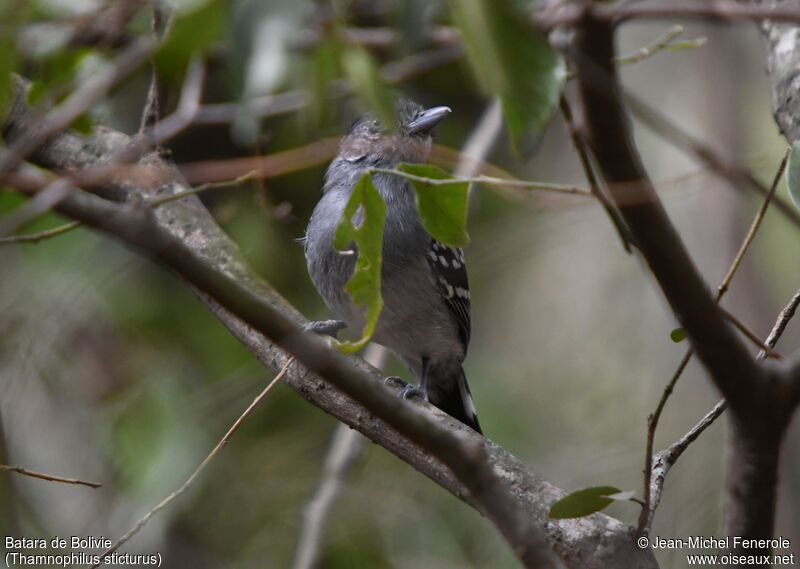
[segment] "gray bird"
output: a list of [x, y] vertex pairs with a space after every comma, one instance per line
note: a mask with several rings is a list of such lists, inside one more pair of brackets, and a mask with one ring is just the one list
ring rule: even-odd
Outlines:
[[[419, 386], [407, 385], [401, 393], [404, 397], [419, 396], [481, 433], [473, 402], [462, 367], [470, 339], [470, 296], [463, 251], [438, 243], [424, 229], [417, 212], [414, 193], [406, 179], [389, 174], [373, 174], [373, 182], [387, 205], [383, 247], [382, 284], [383, 308], [372, 340], [393, 351], [419, 380]], [[331, 334], [345, 325], [360, 331], [364, 325], [363, 310], [353, 304], [344, 287], [354, 271], [355, 257], [334, 251], [330, 242], [350, 194], [363, 173], [371, 168], [394, 168], [401, 162], [424, 163], [429, 158], [432, 142], [432, 130], [451, 110], [446, 107], [425, 108], [411, 101], [401, 100], [397, 106], [397, 125], [388, 128], [372, 115], [362, 117], [353, 123], [342, 140], [338, 154], [327, 170], [322, 196], [311, 217], [305, 237], [305, 252], [309, 274], [315, 286], [329, 308], [343, 322], [327, 321], [312, 324], [309, 329]]]

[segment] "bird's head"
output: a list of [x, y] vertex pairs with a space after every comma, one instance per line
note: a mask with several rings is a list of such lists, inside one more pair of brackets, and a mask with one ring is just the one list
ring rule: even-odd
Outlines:
[[427, 161], [431, 149], [434, 127], [451, 112], [449, 107], [441, 106], [426, 108], [408, 99], [400, 99], [396, 105], [396, 123], [387, 127], [374, 114], [367, 114], [359, 118], [351, 125], [343, 139], [339, 155], [350, 162], [362, 162], [367, 166], [391, 167], [401, 162], [423, 163]]

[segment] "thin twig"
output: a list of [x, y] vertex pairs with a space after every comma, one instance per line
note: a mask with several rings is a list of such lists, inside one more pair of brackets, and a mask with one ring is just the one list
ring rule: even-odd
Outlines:
[[689, 363], [693, 355], [693, 351], [690, 347], [685, 353], [675, 371], [664, 389], [654, 412], [648, 416], [647, 421], [648, 425], [646, 442], [643, 495], [643, 506], [639, 516], [638, 532], [644, 534], [648, 533], [654, 513], [653, 501], [651, 496], [654, 459], [653, 457], [655, 433], [663, 410], [679, 379]]
[[63, 234], [73, 230], [81, 226], [81, 222], [73, 221], [58, 226], [54, 228], [30, 234], [14, 235], [4, 237], [0, 237], [0, 245], [27, 243], [37, 243], [43, 240]]
[[445, 186], [466, 183], [474, 183], [495, 186], [510, 187], [551, 192], [589, 197], [593, 197], [592, 192], [588, 189], [575, 186], [561, 184], [510, 179], [481, 176], [461, 178], [435, 179], [416, 175], [398, 170], [382, 168], [370, 168], [370, 172], [375, 173], [388, 174], [435, 186]]
[[562, 94], [559, 101], [560, 109], [585, 175], [589, 184], [591, 192], [600, 203], [617, 231], [625, 251], [631, 254], [631, 240], [630, 233], [614, 207], [601, 188], [593, 169], [588, 146], [586, 142], [574, 120], [572, 111], [566, 96]]
[[279, 373], [275, 377], [255, 398], [229, 429], [223, 437], [183, 484], [183, 485], [165, 498], [161, 502], [148, 512], [126, 533], [100, 555], [98, 563], [92, 565], [90, 569], [95, 569], [104, 563], [106, 557], [117, 550], [134, 536], [148, 523], [150, 519], [164, 509], [176, 498], [183, 494], [205, 468], [216, 456], [255, 408], [271, 390], [275, 384], [282, 379], [296, 358], [290, 357]]
[[[794, 316], [800, 304], [800, 288], [798, 290], [784, 309], [780, 313], [766, 341], [767, 346], [774, 347], [786, 328], [789, 322]], [[758, 359], [764, 359], [766, 355], [763, 351], [758, 354]]]
[[[683, 453], [727, 408], [727, 403], [723, 398], [701, 420], [684, 435], [668, 447], [655, 455], [652, 460], [653, 468], [653, 474], [648, 524], [645, 529], [649, 532], [655, 511], [659, 505], [667, 473]], [[800, 288], [779, 315], [765, 343], [769, 349], [774, 348], [800, 305]], [[763, 351], [755, 358], [760, 361], [767, 357]]]
[[767, 193], [751, 224], [743, 242], [739, 249], [735, 258], [723, 280], [720, 284], [717, 291], [717, 301], [719, 301], [726, 292], [733, 277], [738, 269], [758, 230], [763, 220], [769, 206], [772, 201], [788, 162], [791, 151], [791, 146], [787, 147]]
[[0, 464], [0, 470], [16, 473], [22, 475], [47, 481], [76, 485], [82, 485], [96, 489], [102, 487], [101, 483], [82, 480], [81, 479], [69, 478], [34, 471], [18, 466]]
[[[141, 118], [139, 133], [144, 133], [146, 129], [150, 128], [158, 121], [160, 114], [160, 94], [157, 70], [154, 58], [152, 56], [150, 61], [151, 73], [150, 82], [146, 99]], [[150, 0], [151, 6], [151, 32], [155, 41], [159, 40], [161, 34], [162, 22], [162, 12], [160, 0]]]
[[182, 199], [191, 195], [196, 195], [211, 190], [227, 187], [236, 186], [246, 181], [252, 180], [257, 177], [258, 172], [254, 170], [243, 175], [233, 180], [214, 182], [203, 184], [188, 190], [161, 197], [148, 202], [151, 207], [157, 207], [167, 203]]
[[128, 148], [125, 152], [130, 154], [137, 158], [147, 149], [156, 147], [171, 139], [191, 126], [201, 107], [202, 90], [205, 77], [205, 66], [202, 59], [196, 58], [191, 61], [187, 70], [186, 78], [183, 84], [178, 105], [175, 111], [143, 133], [142, 138], [144, 148]]
[[653, 518], [660, 501], [668, 472], [687, 448], [692, 443], [727, 409], [727, 402], [723, 399], [718, 402], [697, 424], [684, 435], [667, 448], [659, 452], [652, 457], [652, 486], [648, 503], [644, 503], [642, 513], [646, 515], [646, 523], [645, 532], [649, 533]]
[[615, 58], [616, 65], [628, 65], [637, 63], [646, 60], [661, 51], [667, 51], [677, 49], [684, 49], [700, 47], [706, 44], [707, 39], [703, 37], [687, 40], [681, 43], [679, 48], [673, 42], [683, 33], [684, 29], [682, 25], [675, 25], [669, 29], [666, 33], [651, 44], [641, 47], [632, 53]]
[[[667, 30], [664, 34], [651, 43], [641, 47], [632, 53], [614, 58], [614, 63], [619, 66], [624, 66], [638, 63], [650, 58], [662, 51], [667, 51], [675, 48], [674, 42], [684, 31], [683, 26], [675, 25]], [[702, 37], [688, 40], [682, 44], [682, 47], [689, 48], [700, 47], [706, 43], [707, 39]], [[575, 71], [569, 71], [566, 79], [571, 80], [575, 78]]]
[[[644, 480], [644, 506], [640, 515], [638, 529], [639, 533], [648, 533], [652, 524], [657, 502], [653, 501], [651, 495], [655, 482], [652, 477], [654, 465], [656, 458], [653, 454], [655, 434], [664, 407], [682, 374], [693, 356], [693, 351], [690, 347], [685, 353], [667, 385], [664, 390], [655, 410], [648, 418], [648, 426], [645, 459]], [[727, 291], [732, 280], [739, 268], [746, 253], [749, 249], [763, 220], [785, 170], [791, 149], [787, 147], [766, 196], [758, 210], [738, 251], [726, 274], [717, 289], [715, 299], [718, 304]], [[657, 490], [660, 496], [663, 478]], [[712, 421], [722, 412], [721, 409]]]
[[763, 342], [759, 339], [757, 335], [753, 332], [734, 315], [720, 306], [720, 309], [727, 320], [731, 322], [741, 333], [751, 341], [765, 353], [767, 357], [779, 360], [784, 359], [781, 355], [770, 348]]

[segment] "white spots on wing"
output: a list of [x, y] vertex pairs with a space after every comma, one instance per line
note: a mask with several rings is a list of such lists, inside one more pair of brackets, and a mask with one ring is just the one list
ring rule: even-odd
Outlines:
[[442, 291], [447, 299], [451, 299], [455, 296], [456, 292], [454, 288], [444, 277], [440, 276], [438, 279], [443, 288]]
[[465, 258], [462, 250], [444, 245], [436, 241], [431, 241], [431, 251], [429, 251], [428, 256], [431, 260], [439, 262], [445, 268], [451, 268], [458, 270], [462, 268], [465, 264]]
[[456, 287], [455, 288], [455, 294], [458, 298], [469, 299], [470, 295], [468, 290], [458, 286]]

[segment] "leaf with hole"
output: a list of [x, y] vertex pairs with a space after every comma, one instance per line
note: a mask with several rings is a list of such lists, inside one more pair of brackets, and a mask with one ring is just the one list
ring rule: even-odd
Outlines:
[[401, 164], [398, 169], [419, 178], [434, 180], [452, 180], [452, 183], [436, 184], [420, 179], [409, 179], [410, 183], [415, 192], [417, 207], [424, 228], [435, 240], [454, 247], [463, 247], [469, 243], [469, 237], [466, 230], [468, 201], [468, 183], [459, 180], [440, 168], [425, 164]]
[[339, 342], [339, 349], [346, 353], [352, 353], [364, 347], [374, 332], [383, 304], [381, 289], [382, 248], [384, 225], [386, 214], [386, 205], [375, 187], [369, 174], [363, 174], [357, 183], [346, 205], [333, 237], [333, 247], [342, 254], [356, 254], [355, 269], [345, 288], [350, 295], [354, 304], [364, 308], [365, 323], [359, 339], [354, 342], [346, 341]]
[[586, 488], [570, 493], [553, 504], [550, 509], [549, 515], [550, 519], [564, 519], [584, 517], [602, 510], [615, 501], [630, 501], [633, 496], [633, 491], [624, 492], [615, 487], [607, 486], [600, 486]]

